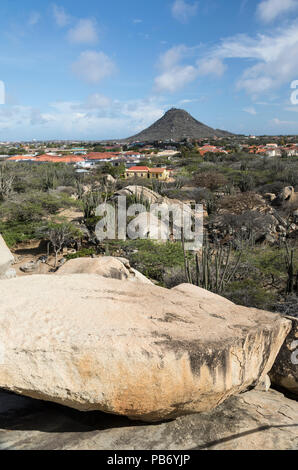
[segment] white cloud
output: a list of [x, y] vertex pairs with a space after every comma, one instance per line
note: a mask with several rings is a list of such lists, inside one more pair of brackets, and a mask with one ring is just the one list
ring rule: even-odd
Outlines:
[[187, 84], [193, 81], [197, 76], [197, 71], [195, 67], [191, 66], [176, 66], [170, 70], [159, 75], [155, 80], [155, 85], [158, 92], [163, 91], [174, 92], [182, 88]]
[[97, 42], [98, 38], [95, 21], [91, 19], [80, 19], [75, 27], [69, 30], [68, 34], [68, 38], [70, 42], [74, 43], [85, 44], [92, 44]]
[[89, 83], [98, 83], [103, 79], [113, 74], [116, 69], [116, 67], [114, 63], [107, 55], [102, 52], [98, 52], [89, 50], [91, 51], [85, 51], [80, 54], [79, 58], [72, 66], [72, 72], [80, 78]]
[[198, 60], [192, 64], [186, 62], [193, 58], [193, 56], [197, 54], [197, 47], [191, 48], [184, 45], [178, 45], [180, 46], [175, 46], [168, 50], [160, 57], [158, 67], [159, 65], [160, 73], [155, 79], [155, 89], [159, 92], [165, 91], [172, 93], [184, 87], [195, 80], [199, 75], [204, 76], [208, 75], [221, 76], [225, 70], [225, 66], [219, 58], [215, 57], [207, 57]]
[[298, 7], [298, 0], [262, 0], [257, 8], [257, 15], [263, 22], [268, 23], [274, 21], [278, 17], [283, 14], [287, 13], [294, 10]]
[[160, 98], [154, 97], [146, 99], [123, 102], [115, 99], [114, 100], [99, 94], [90, 95], [85, 101], [62, 101], [50, 103], [47, 110], [43, 112], [36, 108], [21, 106], [13, 106], [8, 109], [0, 107], [0, 136], [16, 136], [20, 139], [44, 138], [89, 139], [123, 138], [134, 134], [147, 127], [164, 114], [166, 106], [161, 104]]
[[196, 15], [198, 7], [198, 3], [188, 3], [184, 0], [175, 0], [172, 6], [172, 14], [175, 19], [182, 23], [186, 23], [190, 20], [189, 19]]
[[37, 125], [42, 125], [47, 123], [48, 121], [42, 114], [40, 110], [41, 109], [33, 108], [31, 110], [30, 124], [34, 126]]
[[139, 24], [143, 22], [143, 20], [141, 19], [135, 18], [137, 19], [133, 19], [133, 23], [135, 24]]
[[186, 56], [188, 52], [188, 48], [184, 45], [178, 45], [180, 46], [175, 46], [168, 50], [163, 54], [161, 56], [159, 60], [159, 66], [163, 69], [165, 70], [174, 67], [182, 58]]
[[191, 49], [183, 45], [175, 46], [167, 51], [160, 57], [159, 66], [161, 73], [155, 78], [155, 89], [159, 92], [165, 91], [168, 92], [175, 92], [194, 80], [198, 74], [197, 68], [193, 65], [185, 64], [181, 64], [181, 61], [188, 57], [192, 51]]
[[56, 24], [60, 27], [63, 27], [70, 23], [70, 16], [65, 12], [64, 8], [54, 4], [53, 7], [53, 13]]
[[296, 126], [297, 129], [298, 127], [298, 121], [290, 121], [280, 120], [279, 118], [275, 118], [270, 122], [273, 124], [277, 126]]
[[199, 75], [212, 75], [217, 76], [219, 77], [223, 75], [226, 69], [226, 67], [220, 59], [216, 57], [212, 57], [208, 58], [202, 59], [197, 62]]
[[165, 107], [160, 104], [159, 100], [154, 97], [153, 98], [138, 100], [132, 100], [125, 103], [118, 102], [114, 102], [115, 111], [119, 110], [120, 115], [122, 115], [127, 118], [133, 128], [133, 132], [138, 132], [142, 130], [150, 125], [154, 122], [162, 117], [165, 111]]
[[257, 112], [254, 107], [247, 107], [243, 109], [243, 111], [252, 115], [257, 115]]
[[97, 93], [94, 94], [90, 95], [89, 95], [84, 106], [87, 109], [103, 109], [107, 108], [112, 105], [111, 104], [111, 100], [107, 97], [101, 94]]
[[40, 21], [41, 17], [40, 13], [34, 11], [30, 13], [28, 21], [29, 26], [33, 26], [37, 24]]
[[[259, 34], [254, 37], [243, 34], [224, 39], [217, 45], [202, 54], [203, 46], [187, 47], [183, 45], [173, 47], [161, 56], [159, 63], [160, 74], [155, 80], [156, 91], [166, 91], [173, 92], [193, 81], [200, 76], [207, 76], [222, 77], [227, 67], [227, 60], [236, 59], [241, 60], [246, 67], [237, 81], [237, 89], [245, 91], [255, 99], [261, 94], [271, 94], [283, 85], [288, 84], [290, 89], [291, 81], [297, 79], [298, 61], [298, 20], [284, 28], [278, 28], [269, 34]], [[201, 58], [194, 59], [200, 52]]]
[[285, 29], [277, 29], [270, 35], [260, 34], [253, 38], [246, 35], [238, 35], [234, 37], [223, 40], [213, 51], [213, 56], [222, 60], [227, 59], [245, 59], [254, 60], [255, 64], [245, 69], [237, 84], [238, 89], [243, 89], [249, 94], [256, 96], [262, 93], [269, 92], [294, 79], [297, 78], [298, 60], [298, 29], [297, 22]]

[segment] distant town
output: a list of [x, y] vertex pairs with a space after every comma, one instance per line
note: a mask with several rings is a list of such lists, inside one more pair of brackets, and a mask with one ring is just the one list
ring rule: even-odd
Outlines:
[[170, 178], [176, 163], [180, 161], [184, 149], [193, 150], [202, 156], [217, 156], [242, 152], [263, 157], [293, 157], [298, 156], [298, 136], [231, 136], [220, 138], [216, 137], [212, 138], [194, 139], [187, 138], [178, 142], [173, 141], [133, 142], [110, 142], [52, 141], [46, 142], [42, 141], [22, 142], [0, 142], [0, 157], [1, 161], [20, 163], [62, 163], [75, 166], [77, 173], [87, 173], [91, 170], [104, 165], [121, 168], [123, 176], [127, 178], [132, 176], [154, 178], [165, 180]]

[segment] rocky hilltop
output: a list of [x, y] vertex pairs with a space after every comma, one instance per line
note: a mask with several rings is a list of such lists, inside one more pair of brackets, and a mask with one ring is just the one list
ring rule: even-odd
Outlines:
[[[220, 296], [190, 284], [183, 284], [169, 290], [155, 285], [131, 267], [127, 259], [100, 256], [95, 258], [77, 259], [66, 262], [55, 275], [38, 275], [13, 278], [5, 275], [0, 282], [0, 449], [192, 449], [298, 449], [297, 416], [297, 319], [237, 305]], [[1, 238], [0, 272], [6, 273], [14, 259]], [[271, 381], [292, 395], [292, 400], [269, 388]], [[159, 423], [151, 426], [146, 423]]]
[[128, 142], [139, 141], [165, 141], [167, 140], [180, 141], [186, 138], [195, 139], [210, 137], [209, 138], [230, 136], [234, 135], [226, 131], [211, 128], [193, 118], [187, 111], [180, 109], [173, 108], [166, 112], [164, 116], [149, 127], [136, 135], [132, 136], [125, 140]]

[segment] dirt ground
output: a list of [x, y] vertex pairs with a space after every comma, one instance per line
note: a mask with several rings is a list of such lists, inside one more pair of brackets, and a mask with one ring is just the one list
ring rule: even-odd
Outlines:
[[[46, 263], [40, 263], [38, 267], [34, 272], [30, 273], [26, 273], [22, 272], [20, 268], [27, 263], [34, 262], [36, 263], [41, 256], [47, 256], [47, 247], [38, 240], [30, 241], [18, 244], [12, 252], [15, 258], [15, 264], [12, 266], [16, 271], [17, 276], [26, 276], [38, 274], [51, 274], [54, 272], [50, 272], [55, 268], [55, 257], [51, 253]], [[62, 259], [66, 252], [58, 256], [58, 262]]]

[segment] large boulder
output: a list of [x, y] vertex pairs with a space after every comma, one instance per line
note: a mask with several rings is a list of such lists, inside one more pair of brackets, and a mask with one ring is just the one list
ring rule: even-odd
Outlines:
[[14, 261], [14, 258], [12, 254], [6, 244], [2, 236], [0, 234], [0, 279], [4, 279], [8, 277], [11, 277], [12, 270], [10, 268]]
[[41, 263], [38, 259], [38, 261], [31, 261], [26, 263], [20, 267], [20, 270], [25, 273], [36, 273], [39, 269]]
[[[134, 197], [136, 203], [140, 203], [147, 206], [148, 212], [144, 212], [135, 217], [130, 225], [139, 226], [139, 238], [157, 240], [161, 242], [171, 239], [181, 239], [181, 229], [184, 228], [186, 243], [186, 249], [196, 251], [201, 249], [203, 233], [203, 206], [201, 211], [192, 209], [191, 205], [179, 200], [161, 196], [157, 193], [145, 187], [136, 185], [134, 186], [128, 186], [123, 189], [116, 192], [112, 199], [114, 200], [119, 196]], [[201, 232], [194, 234], [192, 233], [188, 234], [185, 229], [191, 230], [191, 225], [196, 220], [196, 232]], [[149, 216], [149, 204], [152, 211]], [[172, 216], [172, 223], [170, 223], [170, 213]], [[155, 209], [152, 205], [156, 205]], [[187, 218], [189, 222], [188, 226]]]
[[58, 275], [81, 274], [96, 274], [108, 278], [142, 282], [148, 284], [152, 284], [152, 282], [139, 272], [130, 267], [128, 260], [123, 259], [109, 256], [103, 257], [104, 256], [96, 258], [79, 258], [70, 260], [63, 264], [57, 272]]
[[275, 202], [282, 205], [286, 208], [287, 207], [291, 208], [293, 210], [298, 209], [298, 194], [293, 186], [290, 186], [283, 188], [274, 202]]
[[291, 319], [293, 326], [277, 357], [270, 374], [271, 381], [276, 385], [288, 391], [297, 396], [298, 396], [298, 318], [294, 317], [287, 317]]
[[82, 411], [99, 410], [150, 422], [211, 410], [229, 397], [259, 383], [272, 367], [279, 350], [291, 328], [291, 321], [275, 314], [239, 306], [217, 295], [190, 285], [182, 285], [171, 290], [144, 284], [139, 289], [137, 284], [84, 274], [78, 275], [22, 277], [0, 283], [0, 387], [26, 396], [56, 402]]
[[114, 196], [115, 197], [120, 196], [124, 196], [129, 197], [134, 196], [138, 202], [145, 202], [151, 204], [157, 203], [163, 200], [162, 196], [155, 192], [144, 186], [131, 185], [126, 187], [121, 190], [117, 191]]

